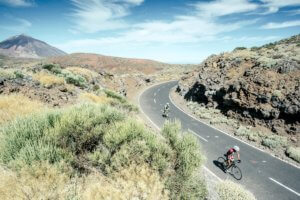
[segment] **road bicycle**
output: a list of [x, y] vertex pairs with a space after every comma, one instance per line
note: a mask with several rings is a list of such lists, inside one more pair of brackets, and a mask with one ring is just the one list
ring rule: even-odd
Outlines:
[[241, 170], [237, 165], [238, 162], [234, 160], [232, 162], [231, 166], [228, 167], [227, 164], [227, 159], [226, 159], [223, 157], [219, 157], [217, 161], [222, 165], [223, 171], [224, 171], [228, 170], [231, 175], [237, 180], [241, 180], [242, 178], [242, 172]]
[[160, 110], [162, 111], [162, 115], [163, 117], [168, 119], [169, 117], [169, 110]]

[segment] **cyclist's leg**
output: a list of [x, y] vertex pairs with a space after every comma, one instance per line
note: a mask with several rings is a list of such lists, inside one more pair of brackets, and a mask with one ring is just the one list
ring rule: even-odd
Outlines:
[[229, 169], [231, 166], [234, 158], [233, 155], [228, 155], [227, 158], [227, 167], [225, 168]]

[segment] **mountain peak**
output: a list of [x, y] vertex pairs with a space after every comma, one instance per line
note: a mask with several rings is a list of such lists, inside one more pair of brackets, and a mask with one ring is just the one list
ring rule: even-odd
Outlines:
[[66, 53], [42, 41], [36, 39], [24, 34], [20, 34], [9, 38], [0, 43], [0, 54], [3, 54], [7, 56], [13, 57], [34, 58], [40, 58], [58, 56], [62, 55], [66, 55]]

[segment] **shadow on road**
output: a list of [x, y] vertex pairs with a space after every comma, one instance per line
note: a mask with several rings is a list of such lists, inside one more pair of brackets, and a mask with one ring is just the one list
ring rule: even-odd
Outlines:
[[222, 162], [220, 162], [217, 160], [213, 160], [214, 165], [218, 167], [220, 169], [225, 173], [225, 169]]

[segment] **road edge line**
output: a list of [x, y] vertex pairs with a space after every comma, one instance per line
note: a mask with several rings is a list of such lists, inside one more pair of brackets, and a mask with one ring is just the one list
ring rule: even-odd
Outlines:
[[300, 194], [292, 189], [279, 182], [274, 179], [270, 177], [268, 177], [269, 179], [279, 185], [293, 193], [297, 195], [298, 196], [300, 196]]
[[195, 132], [190, 129], [188, 129], [188, 133], [189, 132], [193, 134], [197, 137], [198, 137], [204, 141], [207, 142], [209, 141], [207, 140], [201, 136], [199, 135]]
[[188, 113], [187, 113], [181, 109], [178, 105], [175, 104], [170, 95], [170, 92], [169, 94], [169, 98], [173, 105], [180, 110], [186, 114], [199, 122], [208, 126], [216, 130], [233, 138], [247, 145], [256, 149], [273, 157], [274, 158], [275, 158], [286, 163], [287, 164], [288, 164], [298, 169], [300, 169], [300, 167], [298, 167], [298, 166], [288, 162], [273, 155], [261, 149], [246, 142], [238, 138], [215, 127], [214, 127], [211, 125], [201, 121], [192, 115]]

